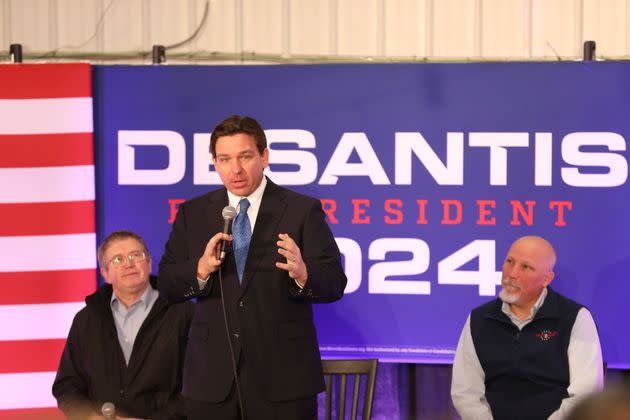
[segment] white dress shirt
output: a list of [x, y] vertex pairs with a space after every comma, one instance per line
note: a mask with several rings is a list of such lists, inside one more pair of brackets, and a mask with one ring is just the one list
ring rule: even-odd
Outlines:
[[[571, 333], [568, 351], [570, 382], [567, 389], [568, 397], [563, 400], [559, 408], [550, 416], [548, 420], [562, 420], [581, 398], [593, 392], [603, 388], [603, 366], [601, 348], [595, 323], [590, 313], [586, 308], [582, 307], [578, 313]], [[490, 407], [485, 397], [485, 375], [475, 350], [470, 327], [470, 314], [461, 333], [454, 359], [451, 392], [453, 403], [462, 420], [485, 420], [492, 419]], [[513, 314], [508, 304], [504, 302], [501, 309], [520, 330], [532, 321], [537, 312], [543, 304], [547, 294], [546, 287], [532, 309], [529, 318], [521, 320]]]

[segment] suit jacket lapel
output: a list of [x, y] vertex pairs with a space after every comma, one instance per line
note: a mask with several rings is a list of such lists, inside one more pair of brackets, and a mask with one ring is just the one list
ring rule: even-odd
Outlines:
[[244, 294], [248, 287], [253, 275], [263, 258], [273, 258], [277, 249], [276, 245], [278, 232], [278, 225], [283, 216], [287, 206], [285, 194], [282, 189], [268, 179], [267, 183], [262, 199], [250, 244], [243, 280], [242, 294]]
[[223, 223], [222, 212], [223, 208], [229, 204], [228, 202], [227, 189], [222, 188], [208, 195], [208, 204], [206, 207], [206, 217], [207, 231], [211, 235], [205, 240], [207, 241], [215, 234], [223, 229]]
[[[205, 246], [212, 236], [222, 231], [223, 227], [222, 209], [229, 204], [228, 201], [227, 190], [223, 188], [208, 195], [207, 200], [207, 204], [205, 207], [204, 219], [199, 226], [198, 230], [194, 235], [201, 235], [200, 240], [204, 244], [200, 249], [201, 254], [205, 250]], [[191, 257], [199, 258], [201, 255]], [[196, 220], [195, 223], [199, 223]]]
[[[223, 230], [223, 224], [222, 211], [225, 206], [229, 205], [227, 190], [222, 188], [208, 195], [206, 209], [204, 215], [205, 220], [196, 234], [201, 235], [200, 240], [202, 243], [200, 247], [200, 253], [204, 252], [205, 246], [212, 236]], [[227, 255], [222, 266], [222, 278], [226, 293], [233, 296], [239, 294], [238, 290], [240, 287], [236, 273], [236, 267], [231, 242], [226, 246]], [[200, 255], [194, 257], [199, 259]]]

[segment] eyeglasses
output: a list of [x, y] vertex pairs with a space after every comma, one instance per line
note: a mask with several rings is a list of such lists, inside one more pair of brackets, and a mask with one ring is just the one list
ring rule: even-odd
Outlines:
[[136, 262], [141, 262], [147, 259], [147, 254], [143, 251], [133, 251], [126, 256], [122, 255], [116, 255], [110, 259], [109, 263], [113, 266], [118, 266], [123, 265], [127, 260], [129, 263]]

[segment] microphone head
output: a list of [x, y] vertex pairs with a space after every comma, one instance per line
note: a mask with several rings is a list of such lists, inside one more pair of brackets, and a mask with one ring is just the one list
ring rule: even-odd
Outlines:
[[229, 206], [224, 207], [222, 211], [222, 217], [226, 220], [231, 220], [235, 218], [237, 213], [235, 208], [231, 206], [227, 205]]
[[101, 408], [101, 412], [104, 417], [109, 419], [110, 418], [114, 418], [115, 414], [115, 406], [113, 403], [109, 402], [105, 402], [102, 406]]

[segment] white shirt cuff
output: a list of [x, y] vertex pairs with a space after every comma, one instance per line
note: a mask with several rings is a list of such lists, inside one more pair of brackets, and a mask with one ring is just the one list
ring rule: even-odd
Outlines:
[[201, 290], [203, 290], [206, 286], [208, 282], [210, 275], [207, 275], [209, 276], [205, 279], [201, 279], [200, 277], [197, 277], [197, 279], [200, 291]]

